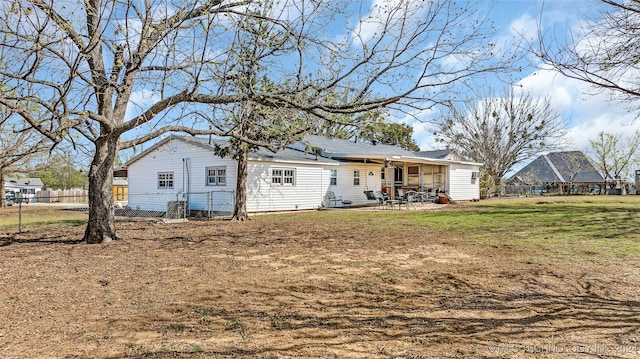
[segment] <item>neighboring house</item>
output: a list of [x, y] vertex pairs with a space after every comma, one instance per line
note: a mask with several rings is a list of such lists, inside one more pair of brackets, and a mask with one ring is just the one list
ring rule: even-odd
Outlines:
[[[249, 157], [247, 185], [247, 212], [253, 212], [313, 209], [330, 206], [326, 195], [333, 191], [338, 198], [352, 201], [354, 206], [371, 204], [364, 192], [371, 190], [384, 190], [394, 197], [397, 189], [414, 189], [422, 191], [446, 191], [453, 200], [473, 200], [479, 198], [479, 180], [477, 175], [481, 164], [475, 163], [428, 158], [395, 146], [365, 143], [309, 135], [303, 140], [275, 153], [262, 149], [252, 152]], [[215, 156], [214, 145], [225, 146], [225, 141], [209, 141], [203, 138], [171, 135], [165, 138], [128, 162], [128, 206], [134, 209], [164, 211], [178, 203], [187, 202], [189, 210], [228, 212], [233, 210], [237, 172], [236, 160]]]
[[537, 185], [539, 190], [547, 192], [558, 192], [562, 193], [573, 192], [587, 193], [599, 191], [604, 182], [604, 178], [596, 169], [586, 156], [581, 151], [566, 151], [564, 152], [554, 152], [540, 156], [519, 171], [506, 181], [506, 184], [511, 186], [526, 185]]
[[112, 188], [113, 191], [114, 201], [118, 202], [122, 204], [126, 204], [128, 197], [128, 179], [127, 181], [128, 172], [126, 167], [122, 168], [116, 168], [113, 172], [113, 176], [114, 176]]
[[117, 178], [113, 180], [113, 191], [114, 201], [119, 202], [126, 203], [128, 198], [128, 182], [126, 178], [125, 179], [121, 178]]
[[23, 198], [28, 200], [28, 202], [35, 201], [36, 193], [41, 191], [44, 185], [40, 178], [6, 178], [5, 183], [5, 191], [13, 191], [17, 193], [21, 193]]

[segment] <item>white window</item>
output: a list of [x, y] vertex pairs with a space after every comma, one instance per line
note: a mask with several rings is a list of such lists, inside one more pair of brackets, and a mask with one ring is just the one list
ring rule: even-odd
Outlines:
[[293, 185], [295, 184], [295, 170], [291, 169], [285, 169], [284, 172], [284, 184]]
[[359, 170], [355, 170], [354, 173], [354, 180], [353, 182], [354, 186], [359, 186], [360, 184], [360, 172]]
[[333, 186], [337, 185], [337, 170], [333, 169], [331, 170], [330, 171], [330, 185], [334, 185]]
[[226, 167], [206, 167], [206, 186], [222, 186], [226, 185]]
[[161, 189], [172, 189], [174, 185], [174, 181], [173, 172], [159, 172], [158, 175], [158, 188]]
[[289, 186], [295, 185], [295, 169], [272, 169], [272, 184], [279, 185], [291, 185]]

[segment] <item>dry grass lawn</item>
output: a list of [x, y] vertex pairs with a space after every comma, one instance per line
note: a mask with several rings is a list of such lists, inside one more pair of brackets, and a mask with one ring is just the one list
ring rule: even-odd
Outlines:
[[[401, 212], [341, 210], [257, 216], [246, 222], [207, 220], [171, 223], [143, 220], [119, 220], [118, 229], [123, 239], [104, 246], [77, 243], [85, 228], [76, 219], [28, 227], [25, 233], [17, 234], [1, 224], [15, 217], [15, 208], [0, 210], [0, 301], [0, 358], [124, 358], [224, 357], [277, 358], [298, 357], [345, 358], [640, 358], [640, 199], [617, 206], [608, 202], [565, 203], [569, 198], [521, 201], [490, 202], [453, 206], [436, 211]], [[29, 205], [24, 215], [65, 219], [69, 212]], [[593, 216], [584, 224], [569, 225], [586, 215]]]

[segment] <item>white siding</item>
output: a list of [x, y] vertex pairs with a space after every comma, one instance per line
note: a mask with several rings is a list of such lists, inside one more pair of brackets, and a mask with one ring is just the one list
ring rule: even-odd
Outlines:
[[[344, 162], [337, 169], [337, 185], [328, 187], [326, 191], [333, 191], [337, 197], [346, 200], [351, 200], [354, 206], [372, 204], [374, 201], [368, 201], [364, 191], [381, 189], [381, 164], [349, 163]], [[360, 171], [360, 185], [354, 185], [354, 171]], [[329, 205], [325, 198], [325, 207]], [[327, 184], [329, 175], [327, 171]], [[368, 175], [371, 171], [372, 175]], [[323, 194], [326, 196], [326, 192]]]
[[[168, 201], [188, 200], [190, 210], [207, 210], [228, 212], [233, 210], [237, 177], [237, 165], [235, 160], [217, 157], [209, 150], [197, 145], [186, 143], [180, 140], [173, 140], [152, 151], [128, 166], [129, 176], [129, 206], [135, 209], [166, 211]], [[250, 161], [248, 166], [247, 191], [247, 211], [252, 212], [312, 209], [321, 207], [328, 187], [330, 170], [339, 166], [316, 164], [289, 164], [273, 162]], [[271, 172], [272, 168], [287, 169], [295, 169], [295, 185], [276, 185], [271, 183]], [[226, 167], [226, 186], [206, 186], [206, 167]], [[158, 189], [157, 176], [159, 172], [174, 172], [174, 189]], [[207, 205], [208, 196], [211, 196], [211, 206]], [[187, 199], [186, 192], [190, 193]]]
[[[180, 140], [174, 140], [168, 142], [134, 162], [128, 166], [129, 194], [129, 206], [136, 209], [164, 211], [167, 207], [167, 202], [187, 199], [184, 193], [188, 192], [195, 193], [188, 196], [190, 210], [207, 210], [207, 192], [213, 192], [213, 203], [215, 207], [225, 206], [217, 210], [228, 210], [230, 193], [235, 190], [237, 166], [234, 160], [217, 157], [211, 151], [194, 144], [186, 143]], [[226, 166], [226, 186], [206, 186], [206, 177], [205, 168], [211, 166]], [[173, 189], [159, 189], [157, 177], [159, 172], [174, 172], [174, 182]], [[218, 191], [228, 191], [227, 193]]]
[[[190, 143], [179, 140], [172, 140], [153, 150], [129, 165], [129, 206], [135, 209], [166, 211], [168, 201], [188, 200], [190, 210], [232, 211], [233, 207], [237, 174], [237, 165], [235, 160], [216, 157], [211, 150], [194, 143]], [[336, 165], [317, 163], [287, 163], [267, 161], [250, 161], [248, 166], [247, 191], [247, 212], [254, 212], [313, 209], [328, 206], [327, 195], [328, 191], [333, 191], [338, 198], [352, 201], [354, 206], [372, 204], [367, 198], [364, 191], [381, 189], [381, 172], [382, 165], [370, 163], [354, 163], [344, 162]], [[226, 167], [226, 186], [206, 186], [206, 167]], [[295, 170], [295, 185], [273, 184], [271, 176], [273, 168]], [[174, 184], [172, 189], [158, 189], [158, 172], [174, 172]], [[337, 185], [329, 185], [332, 169], [337, 170]], [[354, 171], [360, 171], [360, 185], [354, 184]]]
[[480, 179], [472, 179], [472, 173], [479, 171], [479, 166], [473, 165], [453, 164], [449, 166], [448, 173], [448, 193], [453, 200], [460, 201], [479, 199], [480, 197], [479, 185]]
[[[325, 178], [328, 184], [329, 169], [323, 169], [322, 165], [308, 164], [291, 164], [251, 161], [248, 166], [249, 174], [247, 181], [247, 211], [251, 212], [314, 209], [321, 207], [322, 201], [322, 191], [324, 187], [323, 182]], [[295, 181], [294, 185], [286, 184], [272, 184], [272, 169], [295, 170]]]

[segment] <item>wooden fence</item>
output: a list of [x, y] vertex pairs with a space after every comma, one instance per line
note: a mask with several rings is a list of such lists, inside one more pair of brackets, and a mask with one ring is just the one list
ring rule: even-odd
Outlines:
[[88, 203], [88, 190], [41, 190], [43, 191], [36, 192], [35, 201], [39, 203]]

